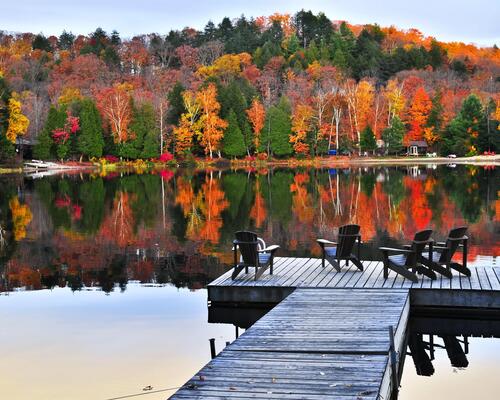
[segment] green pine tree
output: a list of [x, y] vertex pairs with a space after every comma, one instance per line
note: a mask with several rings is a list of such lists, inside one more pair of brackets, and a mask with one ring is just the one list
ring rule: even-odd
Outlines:
[[376, 143], [376, 139], [372, 129], [370, 126], [366, 126], [366, 127], [361, 133], [360, 142], [360, 146], [362, 151], [370, 151], [374, 152], [375, 151], [377, 147]]
[[77, 146], [80, 153], [90, 158], [97, 158], [101, 157], [103, 153], [104, 143], [101, 118], [94, 102], [90, 99], [85, 99], [81, 102], [80, 123], [80, 134], [78, 138]]
[[477, 145], [477, 136], [481, 135], [481, 131], [485, 129], [486, 125], [484, 119], [483, 107], [477, 95], [471, 94], [464, 101], [460, 111], [456, 117], [449, 123], [443, 135], [443, 143], [441, 149], [442, 154], [446, 155], [452, 153], [460, 156], [464, 156], [468, 154], [473, 154]]
[[225, 156], [230, 157], [240, 157], [246, 154], [246, 149], [243, 135], [239, 126], [236, 114], [231, 108], [228, 118], [227, 117], [228, 126], [225, 131], [223, 141], [223, 152]]
[[266, 151], [271, 155], [275, 155], [279, 157], [283, 157], [291, 155], [294, 152], [290, 142], [291, 126], [291, 121], [290, 117], [291, 113], [290, 105], [288, 101], [285, 97], [282, 97], [278, 105], [270, 107], [270, 108], [266, 116], [266, 121], [261, 136], [261, 150]]
[[384, 130], [382, 134], [382, 138], [385, 144], [386, 152], [389, 154], [396, 154], [400, 152], [403, 148], [403, 139], [405, 132], [405, 128], [403, 123], [399, 117], [395, 116], [392, 120], [390, 126]]
[[140, 155], [141, 158], [145, 159], [154, 158], [158, 157], [160, 153], [159, 136], [159, 132], [156, 125], [154, 109], [151, 103], [147, 103], [142, 106], [142, 121], [144, 132], [143, 146]]

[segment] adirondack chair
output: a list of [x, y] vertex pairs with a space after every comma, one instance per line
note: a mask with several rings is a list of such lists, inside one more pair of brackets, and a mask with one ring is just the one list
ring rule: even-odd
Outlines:
[[[385, 280], [388, 278], [388, 271], [390, 269], [399, 274], [400, 274], [414, 282], [418, 282], [417, 272], [427, 276], [433, 280], [437, 278], [436, 274], [431, 270], [421, 264], [421, 256], [426, 246], [432, 242], [431, 236], [432, 234], [432, 230], [424, 230], [416, 233], [411, 244], [401, 249], [396, 248], [382, 247], [379, 248], [383, 254], [384, 271], [383, 272]], [[391, 253], [396, 253], [392, 255], [388, 255]]]
[[[458, 272], [470, 277], [472, 272], [467, 267], [467, 251], [468, 237], [465, 235], [468, 228], [464, 226], [452, 229], [449, 233], [446, 242], [439, 242], [431, 248], [429, 252], [423, 252], [421, 262], [428, 267], [433, 270], [440, 273], [448, 278], [452, 278], [452, 274], [451, 269], [455, 269]], [[462, 248], [463, 257], [462, 260], [463, 264], [451, 261], [458, 248]]]
[[[322, 250], [322, 267], [325, 268], [325, 260], [327, 261], [339, 272], [341, 271], [340, 262], [341, 260], [345, 260], [347, 265], [349, 265], [349, 260], [353, 262], [359, 270], [363, 271], [363, 265], [360, 260], [360, 242], [361, 244], [360, 226], [352, 224], [339, 227], [338, 241], [335, 242], [324, 239], [317, 239], [317, 242], [320, 246]], [[357, 241], [357, 255], [352, 254], [353, 248]]]
[[[279, 249], [279, 245], [273, 245], [266, 247], [265, 242], [254, 233], [249, 231], [240, 231], [235, 233], [235, 239], [233, 242], [234, 264], [234, 270], [232, 274], [233, 281], [244, 268], [246, 273], [249, 273], [249, 267], [255, 267], [255, 281], [264, 273], [266, 269], [270, 267], [270, 274], [273, 274], [273, 261], [275, 252]], [[242, 257], [238, 260], [238, 249]]]

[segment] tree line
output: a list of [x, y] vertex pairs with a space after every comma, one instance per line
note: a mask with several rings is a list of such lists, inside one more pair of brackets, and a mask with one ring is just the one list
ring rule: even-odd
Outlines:
[[267, 17], [224, 19], [217, 25], [210, 21], [201, 32], [191, 28], [170, 31], [167, 35], [151, 34], [124, 39], [116, 32], [108, 34], [100, 28], [88, 35], [76, 35], [65, 31], [59, 37], [30, 34], [0, 34], [0, 158], [5, 161], [15, 155], [15, 144], [34, 144], [34, 157], [43, 159], [98, 158], [107, 155], [129, 159], [156, 158], [166, 151], [182, 157], [200, 156], [217, 157], [305, 157], [322, 155], [333, 149], [347, 153], [374, 152], [400, 154], [412, 141], [423, 142], [442, 154], [471, 155], [499, 149], [500, 91], [500, 52], [497, 47], [481, 48], [461, 43], [444, 43], [423, 35], [415, 29], [403, 30], [375, 25], [358, 26], [328, 19], [325, 15], [302, 10], [294, 15], [276, 14]]

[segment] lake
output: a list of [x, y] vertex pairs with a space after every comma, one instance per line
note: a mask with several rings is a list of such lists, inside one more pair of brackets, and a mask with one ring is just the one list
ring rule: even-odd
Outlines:
[[[500, 172], [491, 166], [420, 166], [331, 169], [251, 169], [235, 171], [203, 170], [165, 170], [150, 174], [67, 175], [37, 179], [20, 176], [0, 177], [0, 341], [4, 344], [0, 364], [0, 387], [6, 399], [107, 399], [137, 393], [147, 393], [142, 389], [162, 390], [179, 386], [210, 359], [208, 338], [215, 338], [218, 351], [236, 335], [234, 325], [208, 324], [205, 284], [229, 269], [232, 257], [230, 250], [234, 232], [241, 229], [253, 229], [270, 244], [280, 244], [282, 256], [319, 256], [316, 237], [333, 238], [339, 225], [351, 222], [361, 225], [363, 239], [362, 258], [376, 260], [381, 258], [377, 248], [383, 245], [397, 246], [412, 238], [416, 231], [431, 227], [437, 240], [444, 238], [451, 227], [468, 224], [470, 237], [469, 262], [498, 266], [500, 230]], [[410, 399], [422, 396], [421, 378], [432, 383], [433, 393], [447, 393], [447, 385], [474, 381], [480, 373], [482, 381], [493, 383], [499, 371], [491, 367], [500, 361], [498, 340], [473, 338], [470, 343], [471, 361], [466, 371], [446, 367], [442, 349], [436, 351], [436, 373], [428, 379], [412, 373], [411, 359], [406, 361], [401, 398]], [[174, 391], [165, 391], [145, 396], [149, 399], [164, 399]], [[466, 390], [459, 390], [453, 399], [465, 398]]]

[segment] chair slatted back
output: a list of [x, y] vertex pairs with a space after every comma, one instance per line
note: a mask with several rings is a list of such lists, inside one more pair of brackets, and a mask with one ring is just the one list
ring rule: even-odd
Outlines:
[[351, 255], [355, 243], [358, 237], [360, 230], [360, 225], [350, 224], [339, 227], [338, 242], [337, 253], [337, 257], [340, 259], [347, 257]]
[[248, 231], [239, 231], [235, 233], [236, 240], [238, 241], [238, 247], [242, 256], [244, 264], [254, 266], [258, 266], [258, 238], [256, 233]]
[[423, 230], [415, 233], [415, 235], [411, 245], [411, 249], [415, 252], [407, 255], [405, 266], [411, 266], [415, 265], [430, 239], [433, 232], [432, 230]]
[[467, 231], [468, 227], [463, 225], [462, 227], [458, 227], [451, 230], [450, 231], [445, 245], [446, 249], [442, 251], [439, 261], [443, 263], [447, 263], [451, 261], [451, 260], [458, 248], [461, 243], [459, 239], [463, 238]]

